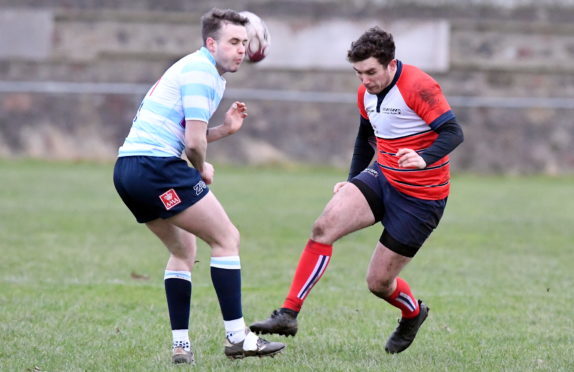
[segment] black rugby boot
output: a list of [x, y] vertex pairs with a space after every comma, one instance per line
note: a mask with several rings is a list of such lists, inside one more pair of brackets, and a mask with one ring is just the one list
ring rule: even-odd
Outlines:
[[419, 314], [415, 318], [409, 319], [402, 318], [399, 322], [398, 326], [387, 341], [385, 348], [385, 352], [392, 354], [402, 352], [410, 346], [414, 340], [420, 327], [426, 319], [430, 310], [421, 300], [418, 300], [420, 310]]
[[297, 313], [294, 311], [287, 309], [280, 309], [278, 310], [274, 310], [268, 319], [251, 324], [249, 329], [258, 334], [277, 334], [287, 336], [295, 336], [298, 329], [298, 325], [296, 317]]

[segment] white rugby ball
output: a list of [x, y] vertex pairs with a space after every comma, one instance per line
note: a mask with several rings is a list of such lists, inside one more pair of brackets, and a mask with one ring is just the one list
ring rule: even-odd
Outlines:
[[253, 13], [248, 11], [243, 11], [239, 13], [250, 21], [246, 25], [248, 40], [246, 52], [247, 61], [254, 63], [261, 61], [268, 55], [271, 39], [269, 31], [266, 25], [260, 17]]

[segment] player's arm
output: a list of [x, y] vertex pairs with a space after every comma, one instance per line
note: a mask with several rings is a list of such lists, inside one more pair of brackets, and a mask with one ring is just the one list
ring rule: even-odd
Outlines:
[[370, 165], [371, 162], [375, 153], [375, 138], [372, 126], [369, 120], [361, 116], [359, 128], [355, 142], [348, 178], [349, 181]]
[[414, 168], [423, 169], [439, 160], [454, 150], [459, 144], [463, 142], [464, 138], [462, 129], [455, 119], [453, 118], [443, 124], [434, 130], [438, 133], [438, 136], [432, 144], [425, 150], [419, 154], [413, 150], [404, 148], [399, 150], [395, 156], [399, 157], [398, 163], [400, 167], [407, 168]]
[[450, 153], [459, 145], [463, 142], [464, 138], [463, 132], [461, 126], [457, 123], [455, 119], [451, 119], [436, 129], [438, 136], [431, 146], [429, 147], [420, 154], [427, 166], [428, 166], [434, 163]]
[[207, 128], [207, 123], [199, 120], [186, 120], [185, 135], [185, 148], [184, 150], [187, 157], [194, 167], [196, 169], [200, 172], [203, 180], [209, 185], [213, 179], [213, 168], [210, 164], [206, 162], [207, 138], [206, 134]]
[[242, 127], [243, 121], [247, 116], [247, 107], [245, 103], [236, 101], [231, 106], [225, 114], [224, 123], [215, 127], [209, 128], [206, 133], [207, 142], [212, 142], [228, 136], [233, 134], [239, 130]]
[[420, 154], [411, 149], [399, 149], [396, 155], [398, 158], [398, 166], [405, 168], [423, 169], [447, 155], [457, 147], [463, 140], [463, 136], [462, 129], [456, 121], [455, 117], [438, 83], [428, 75], [418, 70], [413, 70], [411, 86], [416, 86], [417, 89], [407, 90], [405, 98], [408, 104], [438, 135], [434, 142], [425, 150], [420, 153]]

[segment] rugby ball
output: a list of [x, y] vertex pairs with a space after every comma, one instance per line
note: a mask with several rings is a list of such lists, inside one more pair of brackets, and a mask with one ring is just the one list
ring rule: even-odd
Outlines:
[[261, 61], [268, 55], [271, 40], [269, 31], [266, 25], [260, 17], [253, 13], [248, 11], [243, 11], [239, 13], [250, 21], [246, 25], [248, 40], [246, 48], [246, 53], [247, 61], [254, 63]]

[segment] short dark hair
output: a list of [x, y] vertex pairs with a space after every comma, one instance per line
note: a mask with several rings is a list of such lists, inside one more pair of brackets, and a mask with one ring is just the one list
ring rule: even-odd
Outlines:
[[222, 27], [223, 24], [227, 24], [229, 23], [244, 26], [250, 21], [245, 17], [233, 10], [229, 9], [221, 10], [223, 9], [214, 8], [202, 16], [201, 20], [202, 28], [202, 38], [204, 45], [208, 37], [211, 37], [217, 40], [219, 31]]
[[378, 25], [369, 29], [359, 37], [356, 41], [351, 43], [351, 47], [348, 51], [347, 58], [349, 62], [353, 63], [365, 60], [371, 57], [376, 58], [385, 68], [394, 59], [395, 53], [395, 46], [392, 34], [383, 31]]

